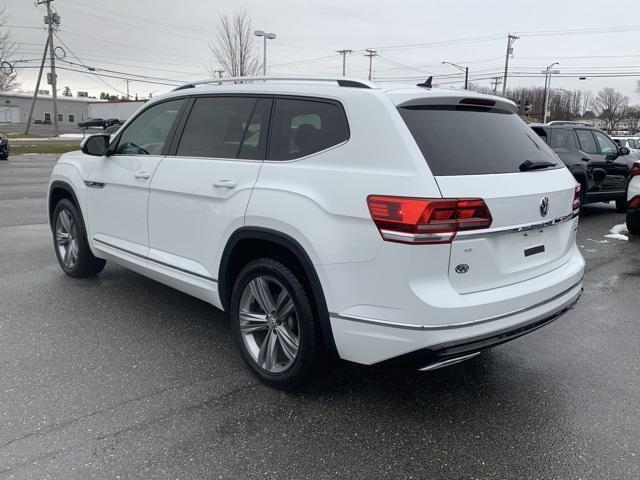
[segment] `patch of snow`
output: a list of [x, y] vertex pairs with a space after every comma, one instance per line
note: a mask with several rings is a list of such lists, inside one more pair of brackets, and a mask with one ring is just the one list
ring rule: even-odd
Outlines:
[[629, 241], [629, 237], [626, 235], [629, 233], [625, 223], [616, 225], [610, 229], [611, 234], [605, 235], [605, 238], [608, 238], [623, 241]]
[[585, 251], [590, 253], [597, 252], [597, 250], [595, 249], [585, 249]]
[[588, 241], [591, 241], [595, 243], [602, 244], [611, 243], [607, 240], [598, 240], [590, 239], [589, 237]]
[[629, 239], [629, 237], [625, 235], [616, 233], [617, 234], [611, 234], [605, 235], [605, 238], [613, 239], [623, 241], [628, 241]]
[[65, 138], [80, 139], [84, 138], [84, 136], [83, 134], [71, 133], [69, 134], [63, 134], [59, 135], [59, 138]]
[[620, 224], [616, 225], [609, 230], [613, 234], [622, 234], [624, 235], [629, 233], [627, 227], [625, 223]]

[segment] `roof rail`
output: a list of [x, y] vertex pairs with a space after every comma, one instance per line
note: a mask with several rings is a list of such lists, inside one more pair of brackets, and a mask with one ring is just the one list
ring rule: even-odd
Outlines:
[[298, 81], [321, 82], [335, 82], [342, 87], [365, 88], [367, 89], [378, 88], [374, 83], [357, 79], [341, 77], [281, 77], [259, 76], [251, 77], [237, 77], [211, 78], [189, 83], [176, 87], [173, 91], [193, 88], [199, 85], [212, 85], [226, 83], [234, 83], [278, 81]]
[[573, 121], [565, 121], [559, 120], [561, 121], [554, 121], [548, 122], [548, 125], [571, 125], [592, 126], [591, 124], [585, 122]]

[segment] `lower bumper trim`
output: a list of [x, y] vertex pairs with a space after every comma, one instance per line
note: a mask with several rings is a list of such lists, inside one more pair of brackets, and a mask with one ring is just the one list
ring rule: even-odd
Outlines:
[[415, 351], [377, 363], [380, 364], [399, 364], [427, 371], [442, 367], [468, 359], [485, 350], [505, 343], [532, 332], [552, 322], [574, 307], [584, 290], [582, 288], [576, 295], [559, 307], [541, 316], [505, 329], [478, 336], [436, 345]]

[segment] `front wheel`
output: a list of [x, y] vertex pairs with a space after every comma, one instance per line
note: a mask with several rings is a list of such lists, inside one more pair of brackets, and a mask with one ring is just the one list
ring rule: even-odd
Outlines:
[[235, 340], [240, 349], [243, 360], [261, 381], [275, 388], [284, 389], [294, 388], [310, 379], [317, 363], [319, 348], [318, 329], [309, 298], [300, 278], [284, 264], [274, 259], [263, 258], [252, 261], [244, 267], [236, 280], [230, 304], [230, 318]]
[[635, 212], [627, 212], [626, 218], [626, 222], [627, 228], [629, 232], [636, 235], [640, 235], [640, 210]]
[[618, 213], [625, 213], [627, 210], [627, 201], [624, 199], [620, 199], [616, 200], [616, 209]]
[[56, 255], [61, 268], [68, 276], [79, 278], [94, 276], [104, 269], [106, 261], [98, 258], [93, 255], [88, 244], [83, 221], [77, 208], [74, 203], [67, 199], [62, 199], [56, 206], [53, 215], [53, 237]]

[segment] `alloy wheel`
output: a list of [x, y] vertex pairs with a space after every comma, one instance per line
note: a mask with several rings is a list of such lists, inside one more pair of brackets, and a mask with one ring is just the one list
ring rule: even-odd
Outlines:
[[61, 209], [56, 219], [55, 232], [55, 236], [56, 244], [61, 262], [65, 268], [70, 269], [74, 267], [78, 260], [79, 252], [78, 233], [76, 224], [72, 216], [69, 211], [65, 209]]
[[239, 317], [240, 332], [245, 346], [251, 357], [256, 364], [269, 373], [279, 373], [288, 369], [294, 362], [298, 354], [300, 346], [300, 333], [297, 312], [290, 293], [277, 279], [267, 275], [254, 277], [245, 287], [240, 300]]

